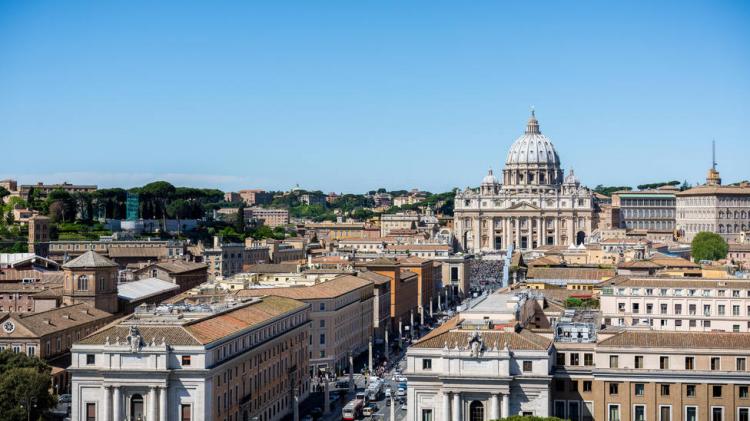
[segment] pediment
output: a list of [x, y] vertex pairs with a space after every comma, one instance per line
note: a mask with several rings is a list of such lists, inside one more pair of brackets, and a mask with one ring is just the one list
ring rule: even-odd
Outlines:
[[[36, 337], [37, 335], [22, 324], [18, 322], [18, 320], [12, 316], [10, 316], [3, 319], [0, 323], [0, 339], [19, 338], [23, 338]], [[5, 324], [9, 323], [13, 325], [12, 331], [9, 332], [10, 329], [6, 329]]]

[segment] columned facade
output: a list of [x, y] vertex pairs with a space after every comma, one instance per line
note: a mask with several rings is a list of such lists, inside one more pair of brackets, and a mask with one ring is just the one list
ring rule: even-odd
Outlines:
[[581, 185], [572, 171], [564, 178], [559, 158], [550, 140], [540, 132], [538, 123], [533, 112], [525, 133], [513, 143], [506, 160], [501, 183], [490, 170], [478, 189], [466, 189], [457, 193], [455, 200], [454, 231], [461, 250], [474, 253], [507, 250], [509, 246], [519, 249], [527, 250], [546, 245], [560, 245], [581, 244], [591, 233], [594, 204], [592, 191]]

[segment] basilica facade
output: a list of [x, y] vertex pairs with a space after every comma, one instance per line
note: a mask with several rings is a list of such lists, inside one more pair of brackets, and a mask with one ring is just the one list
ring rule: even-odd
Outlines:
[[515, 249], [528, 250], [544, 245], [581, 245], [591, 233], [595, 205], [592, 191], [581, 185], [572, 170], [565, 177], [557, 152], [549, 138], [541, 133], [538, 121], [533, 110], [524, 134], [515, 141], [510, 148], [500, 180], [490, 171], [484, 178], [479, 189], [467, 188], [456, 193], [454, 215], [454, 232], [460, 249], [470, 253], [495, 252], [508, 249], [509, 245], [513, 245]]

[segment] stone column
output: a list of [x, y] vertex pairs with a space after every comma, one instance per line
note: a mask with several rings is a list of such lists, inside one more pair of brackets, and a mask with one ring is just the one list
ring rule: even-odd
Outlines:
[[149, 391], [148, 402], [148, 420], [157, 420], [157, 396], [156, 387], [151, 386]]
[[[433, 316], [433, 301], [432, 299], [430, 301], [429, 312], [431, 319]], [[439, 299], [439, 293], [438, 295], [438, 301]]]
[[386, 327], [385, 326], [384, 339], [385, 351], [386, 359], [390, 354], [389, 341], [389, 337], [390, 321]]
[[556, 246], [560, 244], [559, 229], [559, 217], [556, 216], [554, 220], [554, 245], [556, 245]]
[[501, 418], [506, 418], [510, 416], [510, 410], [509, 412], [510, 402], [510, 393], [501, 396], [502, 400], [502, 403]]
[[537, 240], [538, 247], [542, 247], [544, 244], [545, 234], [544, 229], [545, 231], [545, 218], [543, 217], [539, 217], [537, 226], [538, 232], [537, 231], [538, 237], [538, 242]]
[[104, 421], [111, 421], [112, 417], [111, 402], [111, 386], [107, 385], [102, 386], [103, 398], [103, 402], [101, 412], [103, 413], [103, 417]]
[[518, 217], [514, 219], [515, 225], [515, 237], [516, 249], [521, 249], [521, 230], [520, 217]]
[[454, 392], [453, 394], [452, 421], [462, 421], [461, 414], [462, 405], [461, 396], [460, 392]]
[[113, 421], [122, 421], [123, 419], [121, 408], [122, 402], [121, 390], [119, 386], [113, 386]]
[[498, 394], [494, 393], [491, 394], [490, 403], [490, 417], [493, 421], [494, 420], [500, 419], [500, 409], [499, 398]]
[[325, 415], [329, 413], [330, 411], [330, 398], [329, 383], [327, 378], [328, 377], [324, 378], [324, 401], [323, 414]]
[[442, 420], [445, 421], [451, 421], [451, 414], [450, 393], [446, 391], [442, 391]]
[[368, 374], [372, 376], [373, 368], [373, 342], [372, 337], [371, 337], [368, 344]]
[[159, 393], [159, 415], [160, 413], [159, 420], [162, 421], [167, 421], [168, 407], [168, 389], [165, 387], [161, 387], [158, 389]]
[[438, 304], [437, 302], [438, 311], [441, 311], [441, 298], [442, 294], [438, 293]]
[[348, 351], [349, 371], [349, 391], [351, 392], [355, 390], [354, 379], [354, 370], [353, 355], [352, 351]]

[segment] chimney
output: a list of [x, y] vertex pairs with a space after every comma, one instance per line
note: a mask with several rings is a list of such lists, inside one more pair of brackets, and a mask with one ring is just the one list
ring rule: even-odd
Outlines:
[[214, 236], [213, 239], [213, 248], [219, 248], [220, 240], [219, 236]]

